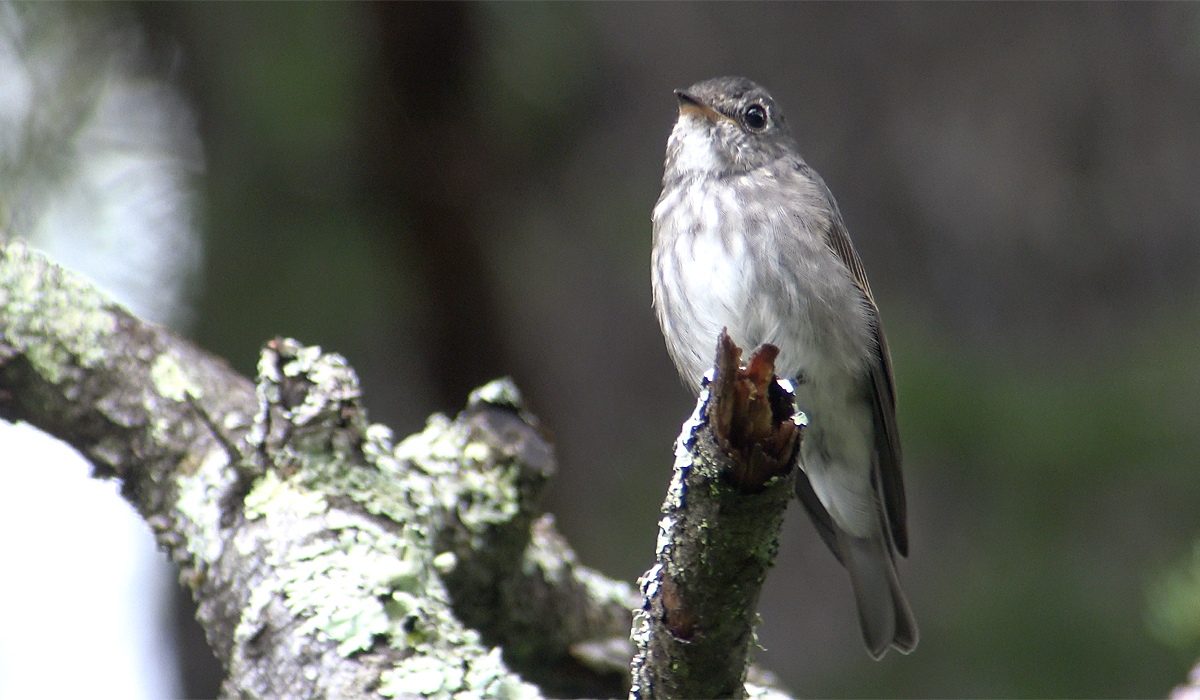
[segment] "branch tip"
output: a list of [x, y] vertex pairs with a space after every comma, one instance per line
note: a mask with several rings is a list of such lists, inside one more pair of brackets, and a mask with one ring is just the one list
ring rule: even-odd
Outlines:
[[718, 443], [733, 459], [734, 464], [729, 473], [731, 480], [741, 488], [750, 492], [762, 489], [768, 481], [778, 476], [786, 475], [792, 464], [799, 432], [795, 423], [790, 420], [795, 411], [793, 399], [775, 380], [775, 362], [780, 349], [767, 343], [753, 352], [747, 367], [741, 367], [740, 360], [742, 352], [724, 330], [718, 340], [716, 376], [711, 387], [714, 430]]

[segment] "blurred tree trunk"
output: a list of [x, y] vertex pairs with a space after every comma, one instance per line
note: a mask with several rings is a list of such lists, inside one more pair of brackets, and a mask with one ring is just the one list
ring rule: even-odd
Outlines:
[[474, 25], [479, 8], [467, 3], [390, 2], [371, 5], [377, 18], [386, 94], [373, 103], [380, 109], [370, 120], [377, 147], [364, 155], [380, 173], [391, 200], [411, 223], [412, 240], [419, 248], [424, 284], [432, 301], [429, 368], [441, 393], [437, 406], [455, 406], [473, 387], [513, 366], [506, 357], [494, 295], [493, 271], [485, 259], [483, 224], [498, 191], [507, 186], [494, 167], [495, 156], [478, 120], [487, 118], [477, 110], [478, 98], [470, 90], [480, 42]]

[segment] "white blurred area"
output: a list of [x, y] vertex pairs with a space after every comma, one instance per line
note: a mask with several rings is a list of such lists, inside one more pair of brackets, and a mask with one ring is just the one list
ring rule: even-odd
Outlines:
[[[147, 526], [118, 495], [118, 483], [88, 478], [90, 467], [74, 449], [30, 427], [0, 421], [0, 478], [5, 483], [0, 495], [0, 547], [4, 572], [0, 582], [0, 698], [7, 700], [60, 697], [117, 698], [176, 698], [181, 696], [174, 642], [170, 630], [171, 570], [162, 554], [157, 552]], [[49, 489], [54, 493], [50, 498], [37, 495]]]
[[[202, 171], [201, 147], [191, 112], [167, 82], [169, 70], [147, 68], [142, 36], [128, 15], [108, 4], [0, 3], [0, 239], [22, 238], [60, 263], [87, 276], [141, 317], [183, 329], [188, 321], [187, 297], [201, 261], [193, 183]], [[74, 450], [28, 426], [0, 422], [0, 634], [0, 698], [82, 697], [123, 699], [180, 697], [180, 681], [170, 623], [171, 570], [163, 554], [157, 552], [147, 526], [119, 496], [117, 483], [89, 479], [90, 467]]]

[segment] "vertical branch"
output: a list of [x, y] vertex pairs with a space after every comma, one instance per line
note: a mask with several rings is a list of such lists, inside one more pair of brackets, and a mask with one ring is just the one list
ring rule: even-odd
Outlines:
[[677, 441], [674, 476], [662, 507], [656, 564], [640, 579], [645, 605], [636, 614], [634, 636], [638, 651], [634, 660], [631, 698], [743, 697], [756, 607], [766, 574], [774, 561], [785, 509], [793, 490], [793, 467], [801, 430], [790, 398], [773, 379], [777, 349], [767, 344], [754, 354], [745, 370], [739, 366], [741, 352], [723, 332], [718, 344], [716, 375], [700, 393], [696, 410]]

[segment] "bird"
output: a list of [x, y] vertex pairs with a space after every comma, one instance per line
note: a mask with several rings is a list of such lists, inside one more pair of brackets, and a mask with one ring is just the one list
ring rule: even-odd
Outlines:
[[797, 407], [808, 418], [801, 444], [796, 493], [825, 543], [848, 572], [866, 647], [872, 658], [880, 659], [890, 647], [909, 654], [918, 645], [919, 631], [896, 572], [896, 555], [908, 556], [908, 537], [893, 371], [877, 305], [833, 194], [818, 173], [803, 160], [778, 105], [764, 88], [744, 77], [718, 77], [675, 91], [679, 112], [667, 143], [661, 194], [653, 210], [652, 282], [654, 307], [670, 355], [685, 385], [696, 393], [715, 360], [716, 338], [724, 328], [739, 347], [777, 346], [776, 374], [793, 382]]

